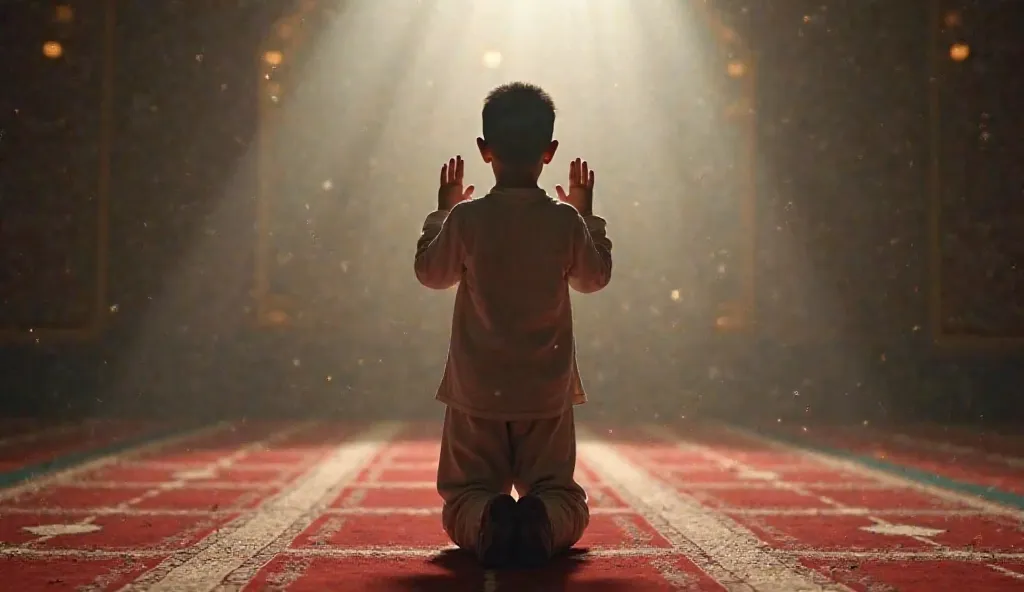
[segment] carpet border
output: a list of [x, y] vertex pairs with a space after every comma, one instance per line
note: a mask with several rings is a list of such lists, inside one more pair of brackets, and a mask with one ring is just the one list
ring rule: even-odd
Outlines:
[[957, 493], [974, 497], [1012, 509], [1024, 512], [1024, 496], [980, 484], [961, 481], [902, 464], [891, 462], [829, 446], [807, 442], [799, 438], [778, 433], [774, 431], [736, 426], [730, 426], [746, 432], [751, 432], [761, 438], [784, 445], [850, 462], [925, 486], [934, 487]]
[[33, 480], [69, 470], [99, 459], [124, 453], [159, 441], [188, 433], [202, 428], [220, 425], [222, 422], [181, 425], [171, 428], [161, 428], [147, 432], [142, 435], [115, 442], [107, 445], [57, 456], [52, 459], [0, 473], [0, 493]]

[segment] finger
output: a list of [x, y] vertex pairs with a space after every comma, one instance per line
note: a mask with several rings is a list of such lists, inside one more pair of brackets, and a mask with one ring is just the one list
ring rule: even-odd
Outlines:
[[583, 161], [581, 166], [580, 177], [580, 185], [585, 187], [587, 184], [590, 175], [589, 170], [589, 166], [587, 162]]
[[591, 170], [588, 177], [587, 182], [587, 189], [591, 190], [594, 188], [595, 182], [595, 174], [593, 170]]
[[461, 156], [457, 156], [456, 159], [455, 182], [462, 182], [464, 175], [464, 167], [465, 163]]
[[570, 161], [569, 178], [569, 184], [570, 188], [576, 184], [577, 174], [577, 160]]
[[475, 189], [474, 185], [469, 185], [464, 191], [462, 197], [463, 200], [467, 200], [471, 199]]
[[582, 168], [582, 162], [580, 158], [575, 159], [575, 170], [574, 185], [578, 186], [582, 185], [582, 180], [583, 180], [581, 172]]
[[440, 173], [440, 185], [447, 185], [447, 174], [448, 168], [447, 164], [441, 166]]
[[559, 199], [559, 200], [564, 201], [567, 199], [567, 195], [564, 189], [561, 185], [558, 185], [554, 188], [556, 189], [556, 193]]
[[451, 184], [455, 182], [456, 166], [456, 161], [454, 157], [449, 160], [448, 167], [447, 184]]

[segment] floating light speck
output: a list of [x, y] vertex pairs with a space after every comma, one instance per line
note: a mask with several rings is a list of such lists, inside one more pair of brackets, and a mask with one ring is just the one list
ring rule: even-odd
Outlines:
[[951, 46], [949, 54], [952, 60], [957, 62], [961, 62], [965, 60], [969, 57], [970, 53], [969, 45], [962, 43], [956, 43]]
[[43, 55], [51, 59], [59, 59], [63, 54], [63, 47], [59, 42], [53, 41], [49, 41], [43, 44], [42, 51]]
[[69, 23], [73, 21], [74, 17], [74, 12], [71, 6], [67, 5], [57, 5], [54, 10], [54, 21], [61, 23]]
[[274, 50], [264, 53], [264, 61], [268, 64], [272, 66], [276, 66], [280, 65], [283, 61], [283, 54], [279, 51]]
[[283, 311], [279, 310], [271, 310], [267, 315], [267, 319], [271, 324], [276, 325], [282, 325], [287, 324], [289, 318], [288, 314]]
[[485, 67], [492, 69], [498, 68], [501, 65], [503, 58], [501, 53], [497, 51], [488, 51], [483, 54], [482, 60]]

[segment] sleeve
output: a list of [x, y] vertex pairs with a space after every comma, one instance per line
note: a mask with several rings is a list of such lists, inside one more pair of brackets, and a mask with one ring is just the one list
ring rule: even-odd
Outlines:
[[414, 266], [416, 278], [424, 286], [432, 289], [441, 290], [450, 288], [458, 283], [462, 276], [465, 252], [461, 234], [459, 221], [460, 217], [458, 206], [451, 211], [439, 210], [431, 213], [426, 217], [417, 246]]
[[573, 244], [573, 258], [568, 277], [570, 287], [581, 293], [591, 293], [601, 290], [610, 283], [612, 269], [611, 242], [607, 237], [605, 219], [595, 216], [583, 216], [577, 215], [574, 229]]

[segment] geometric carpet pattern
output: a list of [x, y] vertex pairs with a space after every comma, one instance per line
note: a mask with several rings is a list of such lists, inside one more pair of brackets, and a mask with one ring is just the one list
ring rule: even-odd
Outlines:
[[[798, 431], [789, 438], [772, 438], [726, 425], [693, 423], [640, 426], [580, 425], [578, 479], [588, 492], [592, 521], [577, 550], [538, 570], [486, 571], [451, 546], [440, 526], [440, 501], [434, 487], [440, 425], [431, 423], [240, 422], [177, 430], [151, 424], [109, 421], [57, 426], [10, 420], [0, 427], [0, 572], [3, 590], [30, 591], [433, 591], [820, 591], [903, 592], [1024, 590], [1024, 511], [1017, 506], [881, 469], [856, 458], [880, 459], [948, 480], [1004, 492], [1009, 500], [1024, 493], [1024, 436], [979, 441], [976, 435], [923, 428], [901, 431], [825, 430], [819, 435]], [[825, 449], [849, 451], [849, 456], [820, 452]]]

